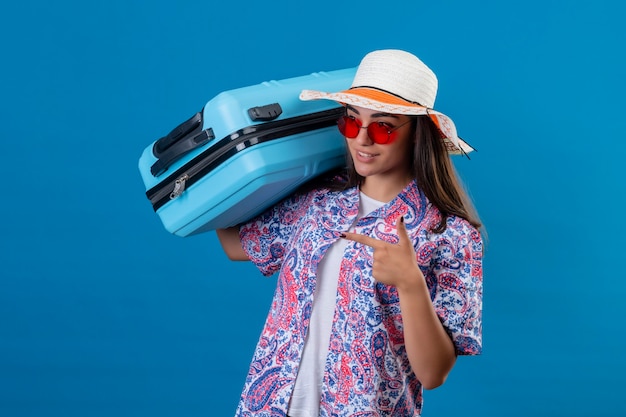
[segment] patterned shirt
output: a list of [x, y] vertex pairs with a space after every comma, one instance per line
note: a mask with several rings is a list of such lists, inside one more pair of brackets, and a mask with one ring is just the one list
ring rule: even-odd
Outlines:
[[[276, 291], [250, 367], [236, 415], [240, 417], [285, 417], [303, 349], [310, 318], [318, 265], [327, 250], [356, 219], [359, 205], [359, 189], [353, 188], [343, 191], [316, 190], [288, 198], [241, 228], [240, 235], [244, 250], [265, 276], [279, 272]], [[320, 409], [320, 416], [419, 416], [422, 408], [422, 388], [411, 368], [404, 345], [402, 320], [396, 288], [375, 281], [371, 274], [373, 248], [351, 241], [344, 252], [338, 281], [337, 296], [328, 353], [324, 371]], [[441, 219], [441, 213], [430, 203], [413, 181], [392, 201], [357, 221], [355, 232], [393, 243], [398, 241], [395, 224], [397, 217], [403, 215], [408, 233], [414, 243], [418, 264], [425, 277], [436, 312], [452, 340], [458, 355], [479, 355], [482, 344], [482, 240], [478, 231], [465, 220], [454, 216], [448, 218], [446, 230], [439, 235], [430, 231]]]

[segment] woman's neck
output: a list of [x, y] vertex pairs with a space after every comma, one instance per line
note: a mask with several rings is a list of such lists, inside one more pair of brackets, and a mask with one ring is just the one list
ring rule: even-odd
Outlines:
[[367, 195], [370, 198], [387, 203], [394, 199], [411, 181], [411, 177], [400, 181], [398, 178], [391, 179], [375, 176], [377, 177], [365, 177], [360, 187], [360, 191]]

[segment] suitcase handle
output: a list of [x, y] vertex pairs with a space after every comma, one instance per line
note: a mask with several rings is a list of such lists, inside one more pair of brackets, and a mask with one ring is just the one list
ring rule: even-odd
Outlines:
[[215, 138], [212, 128], [202, 130], [202, 112], [198, 112], [192, 117], [175, 128], [166, 136], [156, 141], [153, 147], [153, 153], [157, 160], [151, 167], [151, 174], [156, 177], [166, 171], [168, 167], [185, 154], [205, 144], [209, 141]]
[[151, 174], [156, 177], [166, 171], [168, 167], [185, 154], [194, 149], [204, 145], [211, 140], [215, 138], [212, 128], [205, 129], [198, 134], [194, 136], [189, 136], [169, 147], [151, 167]]
[[189, 119], [180, 124], [164, 137], [161, 138], [155, 142], [153, 149], [154, 156], [158, 158], [172, 145], [186, 136], [197, 130], [200, 131], [202, 124], [202, 112], [198, 112]]

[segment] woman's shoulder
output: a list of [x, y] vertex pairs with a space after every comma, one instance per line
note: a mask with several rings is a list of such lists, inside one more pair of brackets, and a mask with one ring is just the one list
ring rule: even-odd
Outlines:
[[469, 251], [468, 253], [483, 253], [483, 241], [481, 232], [466, 219], [456, 215], [451, 215], [447, 217], [446, 228], [440, 236], [440, 243], [445, 243], [446, 246], [450, 244], [458, 250]]
[[[442, 219], [443, 215], [442, 211], [434, 204], [415, 186], [415, 198], [417, 207], [424, 207], [423, 216], [421, 223], [424, 228], [431, 230], [436, 229]], [[445, 230], [440, 234], [448, 236], [480, 234], [479, 230], [467, 219], [461, 216], [453, 214], [447, 214]]]
[[429, 203], [424, 219], [425, 227], [430, 230], [429, 234], [432, 240], [438, 240], [442, 239], [449, 240], [456, 240], [460, 239], [464, 240], [468, 238], [473, 241], [481, 241], [481, 232], [468, 220], [460, 216], [452, 214], [447, 216], [445, 230], [439, 233], [433, 232], [433, 231], [441, 221], [442, 217], [441, 211], [435, 206]]
[[470, 221], [460, 216], [456, 215], [448, 215], [446, 225], [447, 225], [446, 229], [450, 229], [452, 234], [470, 234], [479, 233], [478, 229], [470, 223]]

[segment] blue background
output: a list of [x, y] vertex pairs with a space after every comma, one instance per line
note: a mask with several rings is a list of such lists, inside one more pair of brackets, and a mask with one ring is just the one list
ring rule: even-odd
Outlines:
[[313, 72], [355, 66], [367, 51], [382, 48], [403, 48], [418, 55], [437, 72], [441, 84], [436, 107], [454, 118], [461, 135], [479, 149], [470, 160], [454, 159], [490, 233], [485, 260], [484, 355], [460, 359], [445, 385], [425, 394], [425, 416], [626, 416], [626, 376], [624, 214], [625, 49], [624, 12], [620, 1], [428, 2], [367, 3], [328, 1], [228, 2], [112, 0], [101, 2], [27, 1], [5, 4], [0, 15], [1, 68], [0, 95], [2, 193], [0, 199], [0, 416], [232, 416], [274, 288], [274, 278], [264, 279], [250, 264], [229, 262], [220, 251], [214, 232], [183, 239], [166, 232], [146, 199], [136, 162], [145, 147], [196, 111], [220, 91]]

